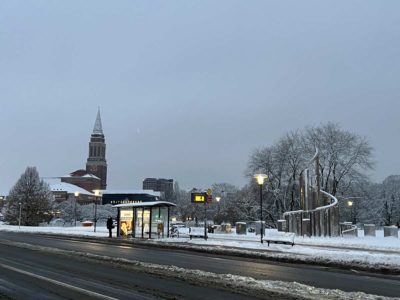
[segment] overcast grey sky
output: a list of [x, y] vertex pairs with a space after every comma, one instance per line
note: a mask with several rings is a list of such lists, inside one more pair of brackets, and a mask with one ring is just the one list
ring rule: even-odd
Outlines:
[[100, 1], [91, 1], [0, 1], [0, 139], [0, 193], [7, 193], [27, 166], [37, 166], [41, 176], [60, 176], [85, 166], [88, 152], [88, 143], [99, 105], [107, 144], [108, 188], [140, 188], [144, 177], [163, 177], [176, 179], [183, 188], [197, 187], [204, 188], [215, 182], [227, 182], [240, 186], [245, 184], [244, 172], [249, 155], [255, 148], [272, 144], [287, 131], [328, 121], [338, 122], [343, 128], [367, 137], [375, 149], [376, 167], [370, 178], [378, 182], [388, 175], [400, 173], [400, 117], [400, 1]]

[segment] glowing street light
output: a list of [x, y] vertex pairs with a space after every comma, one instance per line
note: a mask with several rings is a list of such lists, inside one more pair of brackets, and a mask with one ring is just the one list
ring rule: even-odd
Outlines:
[[220, 196], [216, 196], [215, 198], [217, 202], [217, 217], [219, 220], [220, 210], [220, 202], [221, 198]]
[[260, 240], [262, 244], [263, 242], [264, 229], [263, 222], [262, 205], [262, 190], [264, 182], [264, 181], [268, 179], [268, 177], [266, 174], [258, 173], [260, 174], [255, 174], [254, 177], [256, 180], [256, 181], [260, 188], [260, 213], [261, 231], [261, 236]]

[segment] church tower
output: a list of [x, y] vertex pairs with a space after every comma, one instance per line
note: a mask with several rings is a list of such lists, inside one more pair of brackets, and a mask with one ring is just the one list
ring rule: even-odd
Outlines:
[[89, 144], [89, 154], [86, 165], [86, 171], [100, 178], [101, 182], [101, 189], [105, 190], [107, 186], [107, 164], [105, 156], [106, 150], [105, 138], [103, 133], [100, 112], [99, 108], [97, 116], [91, 136]]

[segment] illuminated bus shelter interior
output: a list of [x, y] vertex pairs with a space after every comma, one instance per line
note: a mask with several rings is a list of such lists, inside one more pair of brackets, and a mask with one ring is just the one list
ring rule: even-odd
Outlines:
[[135, 238], [158, 238], [169, 237], [170, 211], [170, 207], [175, 206], [173, 203], [164, 201], [153, 201], [151, 202], [131, 203], [114, 205], [118, 209], [117, 222], [117, 236], [131, 236]]

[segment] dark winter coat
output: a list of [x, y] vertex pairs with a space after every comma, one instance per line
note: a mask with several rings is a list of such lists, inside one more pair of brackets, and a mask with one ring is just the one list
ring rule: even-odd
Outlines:
[[113, 227], [113, 219], [112, 218], [108, 218], [107, 221], [107, 229], [112, 229]]

